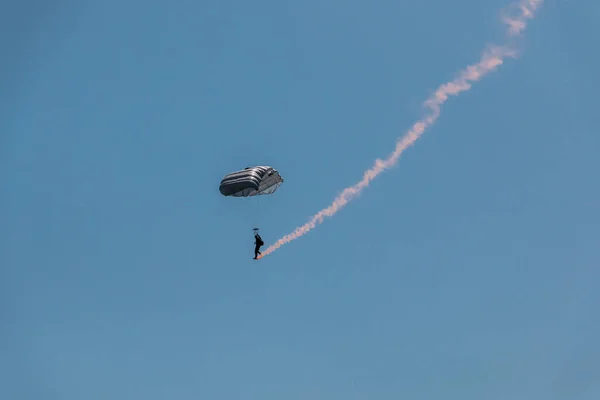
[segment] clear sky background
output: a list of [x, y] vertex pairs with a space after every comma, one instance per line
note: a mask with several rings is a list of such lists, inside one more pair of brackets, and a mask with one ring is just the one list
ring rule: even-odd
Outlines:
[[[499, 15], [507, 0], [344, 1], [340, 0], [68, 1], [8, 0], [1, 7], [0, 182], [0, 398], [8, 400], [205, 399], [326, 399], [487, 399], [600, 399], [600, 269], [600, 140], [596, 120], [599, 82], [600, 4], [597, 0], [547, 1], [518, 44], [522, 55], [445, 105], [438, 123], [404, 154], [396, 168], [381, 175], [358, 199], [306, 236], [254, 262], [252, 228], [258, 224], [267, 246], [327, 205], [345, 187], [355, 183], [376, 158], [389, 155], [398, 137], [423, 115], [422, 103], [438, 86], [478, 59], [486, 44], [505, 40]], [[256, 199], [225, 199], [217, 190], [224, 174], [256, 164], [275, 166], [286, 180], [277, 194]]]

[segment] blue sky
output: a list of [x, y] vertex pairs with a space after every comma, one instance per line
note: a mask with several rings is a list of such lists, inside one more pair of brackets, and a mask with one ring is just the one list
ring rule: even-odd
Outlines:
[[[498, 12], [509, 3], [500, 0], [414, 1], [180, 1], [65, 1], [5, 1], [0, 18], [6, 33], [2, 38], [0, 249], [1, 264], [0, 397], [8, 399], [262, 399], [597, 399], [600, 395], [599, 296], [600, 141], [594, 120], [598, 90], [600, 5], [597, 1], [546, 2], [518, 44], [521, 55], [443, 107], [441, 119], [403, 156], [397, 167], [380, 176], [361, 196], [325, 224], [259, 262], [253, 261], [252, 227], [258, 224], [267, 245], [300, 225], [363, 175], [374, 159], [388, 155], [396, 141], [423, 113], [422, 103], [435, 88], [478, 59], [486, 44], [504, 41]], [[220, 197], [217, 185], [224, 174], [253, 164], [274, 165], [287, 180], [276, 195], [253, 200]]]

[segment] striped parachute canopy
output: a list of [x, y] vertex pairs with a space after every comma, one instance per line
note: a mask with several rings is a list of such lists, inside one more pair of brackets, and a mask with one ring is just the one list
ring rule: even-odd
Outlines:
[[279, 187], [283, 183], [283, 179], [276, 170], [269, 166], [256, 166], [254, 167], [248, 167], [243, 170], [234, 172], [227, 175], [221, 181], [219, 189], [222, 195], [234, 197], [249, 197], [259, 195], [273, 194]]

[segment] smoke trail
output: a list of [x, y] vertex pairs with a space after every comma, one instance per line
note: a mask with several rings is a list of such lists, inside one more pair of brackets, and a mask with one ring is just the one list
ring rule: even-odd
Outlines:
[[[323, 221], [325, 217], [331, 217], [365, 189], [370, 183], [374, 179], [385, 170], [395, 165], [403, 152], [410, 146], [439, 118], [442, 105], [448, 100], [449, 96], [455, 96], [470, 89], [473, 83], [478, 81], [504, 63], [504, 58], [516, 56], [516, 52], [505, 46], [494, 46], [486, 50], [478, 63], [466, 67], [455, 79], [440, 86], [424, 104], [431, 113], [415, 123], [407, 133], [397, 141], [396, 148], [386, 160], [376, 159], [374, 166], [365, 172], [362, 179], [358, 183], [343, 190], [328, 207], [323, 209], [316, 214], [306, 223], [278, 240], [274, 244], [267, 248], [259, 258], [266, 256], [285, 244], [290, 242], [304, 235]], [[501, 19], [508, 27], [508, 35], [512, 36], [520, 34], [526, 27], [527, 20], [533, 18], [535, 10], [542, 4], [543, 0], [521, 0], [511, 6], [517, 9], [516, 16], [505, 16]]]
[[518, 11], [517, 15], [513, 17], [506, 16], [502, 19], [504, 23], [508, 25], [508, 33], [512, 36], [520, 34], [526, 27], [527, 20], [532, 19], [536, 10], [542, 5], [543, 0], [521, 0], [521, 1], [512, 5], [512, 7], [516, 7]]

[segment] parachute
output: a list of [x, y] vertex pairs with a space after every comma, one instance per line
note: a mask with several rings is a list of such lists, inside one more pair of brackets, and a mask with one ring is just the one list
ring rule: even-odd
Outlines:
[[250, 197], [260, 195], [269, 195], [274, 193], [284, 181], [277, 170], [269, 166], [257, 166], [253, 167], [248, 167], [243, 170], [230, 173], [223, 177], [219, 186], [219, 190], [223, 196], [238, 197]]

